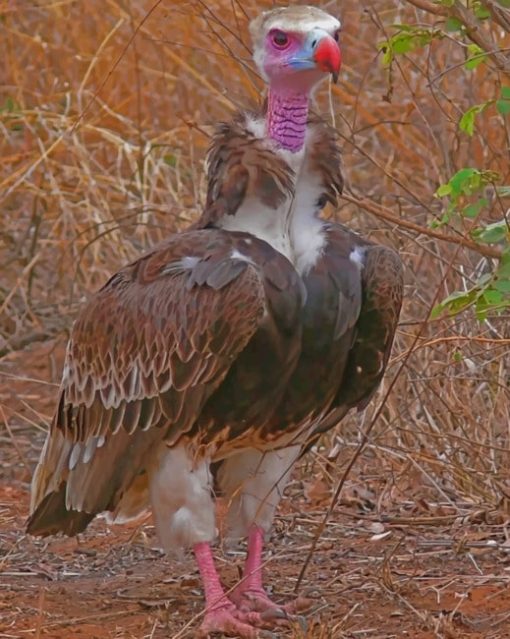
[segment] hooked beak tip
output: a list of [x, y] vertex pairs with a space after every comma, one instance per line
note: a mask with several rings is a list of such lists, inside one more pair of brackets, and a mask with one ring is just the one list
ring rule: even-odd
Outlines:
[[331, 73], [334, 82], [337, 83], [341, 64], [341, 52], [338, 44], [331, 36], [325, 36], [318, 44], [314, 53], [314, 59], [317, 66], [325, 72]]

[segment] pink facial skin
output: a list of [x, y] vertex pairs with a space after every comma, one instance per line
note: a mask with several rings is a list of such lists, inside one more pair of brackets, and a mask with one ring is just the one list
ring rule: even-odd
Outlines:
[[[325, 73], [317, 67], [313, 59], [313, 51], [305, 40], [303, 35], [286, 32], [275, 29], [268, 33], [266, 41], [266, 54], [264, 62], [264, 70], [269, 78], [270, 86], [282, 90], [288, 90], [293, 93], [304, 93], [309, 94], [314, 85], [324, 77]], [[277, 44], [280, 38], [286, 38], [286, 43], [281, 45]]]
[[266, 40], [264, 70], [269, 80], [267, 127], [268, 136], [280, 147], [295, 153], [303, 147], [306, 133], [310, 93], [315, 85], [329, 72], [337, 75], [340, 65], [340, 50], [334, 38], [326, 32], [318, 29], [306, 35], [292, 33], [274, 29], [268, 33]]

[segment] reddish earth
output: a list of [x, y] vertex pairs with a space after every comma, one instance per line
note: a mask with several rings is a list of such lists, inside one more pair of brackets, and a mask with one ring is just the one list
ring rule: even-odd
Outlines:
[[[391, 498], [386, 496], [387, 470], [367, 455], [358, 465], [316, 548], [299, 591], [314, 601], [304, 625], [277, 631], [275, 637], [379, 639], [401, 638], [494, 639], [510, 638], [510, 542], [508, 538], [504, 513], [476, 511], [470, 504], [435, 504], [425, 486], [412, 487], [408, 471], [395, 476]], [[161, 639], [194, 637], [202, 608], [202, 593], [195, 566], [189, 557], [179, 561], [163, 557], [158, 550], [150, 518], [136, 525], [109, 527], [99, 519], [78, 539], [56, 538], [41, 540], [23, 535], [28, 506], [28, 483], [44, 434], [39, 427], [51, 412], [55, 387], [0, 376], [0, 420], [5, 426], [0, 435], [0, 639], [33, 638]], [[298, 575], [327, 506], [330, 490], [324, 479], [317, 479], [319, 471], [309, 463], [297, 470], [277, 519], [267, 563], [267, 582], [274, 598], [283, 602], [293, 598]], [[242, 561], [242, 553], [229, 554], [217, 548], [218, 563], [227, 586], [234, 584]], [[34, 349], [33, 368], [24, 377], [42, 377], [42, 369], [48, 370], [49, 346]], [[15, 371], [13, 359], [2, 369], [9, 375]]]

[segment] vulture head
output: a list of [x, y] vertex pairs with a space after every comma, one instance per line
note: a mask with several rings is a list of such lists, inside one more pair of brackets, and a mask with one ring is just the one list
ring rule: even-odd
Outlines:
[[321, 80], [331, 74], [336, 82], [341, 64], [341, 54], [338, 42], [340, 26], [339, 20], [318, 8], [310, 6], [293, 6], [265, 11], [250, 23], [250, 32], [253, 40], [254, 60], [262, 76], [271, 88], [308, 94]]

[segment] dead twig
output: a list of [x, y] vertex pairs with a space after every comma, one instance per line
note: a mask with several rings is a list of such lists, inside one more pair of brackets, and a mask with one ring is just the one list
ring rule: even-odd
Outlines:
[[433, 229], [422, 226], [411, 221], [393, 214], [385, 207], [365, 197], [361, 196], [352, 195], [344, 193], [342, 199], [358, 206], [379, 218], [396, 225], [413, 231], [420, 235], [424, 235], [436, 239], [468, 248], [486, 257], [493, 258], [500, 258], [502, 253], [500, 248], [491, 246], [479, 244], [471, 240], [465, 236], [447, 235]]

